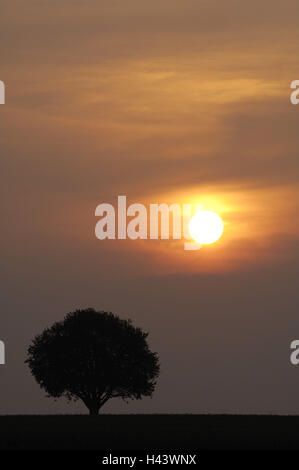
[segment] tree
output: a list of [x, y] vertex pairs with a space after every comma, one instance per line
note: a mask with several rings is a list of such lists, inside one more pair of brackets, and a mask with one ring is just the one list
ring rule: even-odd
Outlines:
[[35, 337], [29, 347], [26, 362], [39, 385], [47, 392], [47, 396], [56, 398], [64, 396], [70, 401], [81, 399], [92, 415], [98, 414], [101, 407], [111, 398], [119, 397], [127, 401], [131, 399], [140, 399], [144, 396], [152, 397], [159, 372], [159, 362], [157, 354], [150, 351], [147, 342], [147, 333], [132, 325], [131, 321], [122, 319], [110, 312], [98, 311], [90, 308], [69, 313], [63, 320], [46, 329], [39, 335]]

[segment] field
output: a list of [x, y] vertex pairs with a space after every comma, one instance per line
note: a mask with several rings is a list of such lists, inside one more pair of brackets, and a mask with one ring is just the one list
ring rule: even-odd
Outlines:
[[0, 450], [29, 449], [34, 450], [51, 449], [55, 450], [66, 449], [88, 450], [119, 449], [162, 449], [199, 449], [203, 450], [218, 449], [265, 449], [299, 449], [299, 417], [295, 416], [216, 415], [119, 415], [79, 416], [56, 415], [51, 416], [0, 416]]

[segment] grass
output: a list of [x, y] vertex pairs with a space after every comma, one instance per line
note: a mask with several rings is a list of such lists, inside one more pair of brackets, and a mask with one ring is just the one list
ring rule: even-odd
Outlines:
[[76, 449], [81, 450], [92, 449], [96, 450], [111, 449], [143, 449], [170, 450], [199, 449], [203, 450], [216, 449], [264, 449], [299, 449], [299, 417], [295, 416], [239, 415], [101, 415], [97, 416], [65, 415], [29, 416], [0, 416], [0, 449], [29, 449], [33, 450], [48, 449]]

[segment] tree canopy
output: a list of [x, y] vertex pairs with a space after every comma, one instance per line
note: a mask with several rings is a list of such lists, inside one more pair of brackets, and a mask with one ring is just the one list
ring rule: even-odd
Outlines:
[[109, 399], [118, 397], [125, 400], [134, 399], [140, 399], [144, 396], [151, 397], [154, 391], [160, 367], [157, 353], [150, 352], [147, 342], [148, 334], [133, 325], [131, 321], [122, 319], [110, 312], [99, 311], [89, 308], [84, 310], [77, 310], [66, 315], [63, 321], [54, 323], [52, 327], [46, 329], [34, 338], [28, 349], [28, 354], [26, 362], [39, 385], [46, 391], [48, 396], [56, 398], [64, 396], [69, 400], [76, 400], [81, 399], [89, 410], [90, 414], [98, 414], [99, 410]]

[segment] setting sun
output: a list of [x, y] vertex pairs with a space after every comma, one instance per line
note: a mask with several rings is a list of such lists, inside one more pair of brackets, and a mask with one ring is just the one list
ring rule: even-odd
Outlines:
[[204, 244], [211, 244], [215, 242], [222, 236], [223, 232], [223, 223], [220, 217], [216, 213], [209, 211], [198, 211], [191, 219], [189, 225], [189, 231], [191, 236], [197, 243]]

